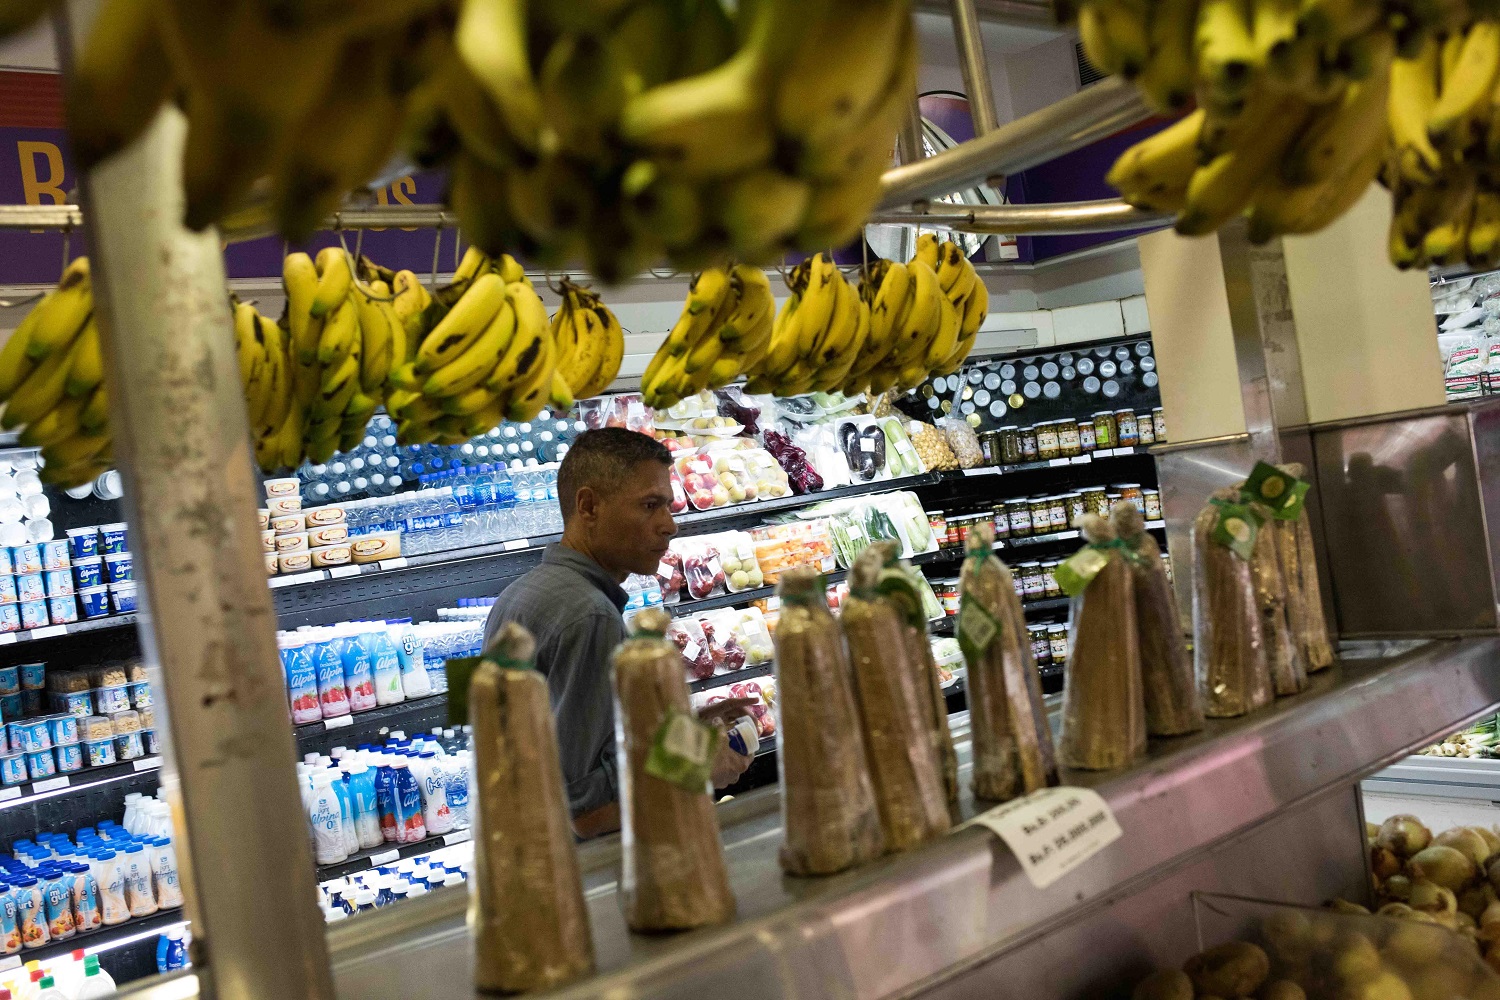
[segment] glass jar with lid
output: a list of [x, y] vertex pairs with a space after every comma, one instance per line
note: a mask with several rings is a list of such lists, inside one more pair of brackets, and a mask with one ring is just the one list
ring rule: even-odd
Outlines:
[[1051, 526], [1051, 501], [1049, 496], [1037, 496], [1028, 500], [1033, 535], [1040, 535], [1049, 533], [1053, 530]]
[[1134, 412], [1129, 410], [1120, 410], [1115, 412], [1116, 438], [1119, 447], [1135, 447], [1139, 442], [1138, 425]]
[[1056, 598], [1062, 596], [1062, 592], [1055, 575], [1060, 564], [1060, 560], [1042, 561], [1044, 589], [1044, 596], [1048, 598]]
[[1085, 512], [1097, 514], [1101, 516], [1107, 516], [1109, 508], [1107, 493], [1104, 487], [1088, 487], [1081, 491], [1084, 504]]
[[946, 518], [943, 511], [927, 511], [929, 526], [933, 537], [938, 543], [940, 548], [948, 548], [948, 530]]
[[1166, 425], [1163, 408], [1157, 407], [1152, 409], [1152, 415], [1155, 439], [1157, 444], [1166, 443], [1167, 439]]
[[1036, 424], [1034, 428], [1036, 434], [1039, 460], [1050, 461], [1060, 457], [1058, 431], [1057, 425], [1050, 421]]
[[1011, 465], [1020, 464], [1022, 460], [1022, 452], [1020, 428], [1015, 425], [1009, 425], [999, 428], [1002, 464]]
[[1147, 446], [1155, 443], [1154, 424], [1150, 413], [1142, 413], [1136, 415], [1137, 432], [1140, 445]]
[[1161, 558], [1169, 583], [1173, 581], [1173, 575], [1170, 555], [1166, 552], [1161, 552]]
[[1055, 666], [1061, 666], [1066, 664], [1068, 652], [1067, 643], [1067, 629], [1065, 625], [1058, 624], [1047, 626], [1048, 644], [1052, 662]]
[[994, 536], [997, 542], [1007, 540], [1010, 535], [1010, 528], [1009, 517], [1006, 503], [1002, 501], [994, 505], [992, 512], [994, 528]]
[[1060, 453], [1061, 457], [1076, 457], [1082, 454], [1081, 441], [1077, 424], [1071, 420], [1061, 420], [1056, 423]]
[[1062, 493], [1048, 497], [1049, 505], [1049, 521], [1051, 530], [1055, 532], [1067, 530], [1069, 526], [1069, 511], [1066, 497]]
[[1080, 449], [1082, 454], [1090, 454], [1096, 449], [1095, 428], [1093, 420], [1077, 420], [1076, 425], [1080, 443]]
[[1038, 624], [1028, 624], [1027, 629], [1032, 648], [1034, 659], [1039, 668], [1050, 667], [1053, 663], [1049, 639], [1046, 625]]
[[1132, 503], [1144, 516], [1145, 508], [1142, 488], [1139, 484], [1124, 483], [1120, 484], [1112, 484], [1110, 489], [1116, 491], [1119, 499]]
[[981, 432], [977, 435], [981, 450], [983, 464], [990, 466], [997, 466], [1002, 464], [1002, 459], [1000, 447], [1000, 436], [997, 430]]
[[1023, 599], [1028, 601], [1040, 599], [1044, 595], [1045, 588], [1040, 561], [1029, 561], [1018, 564], [1017, 568], [1021, 575], [1021, 592]]
[[1009, 535], [1013, 538], [1030, 536], [1032, 532], [1032, 524], [1029, 501], [1025, 498], [1017, 498], [1006, 501], [1005, 505], [1009, 526]]
[[1162, 508], [1160, 492], [1155, 489], [1142, 489], [1145, 519], [1149, 521], [1162, 519]]
[[1093, 414], [1093, 420], [1095, 431], [1096, 449], [1108, 449], [1116, 447], [1116, 437], [1115, 416], [1112, 411], [1101, 411]]
[[1037, 431], [1033, 425], [1020, 429], [1020, 439], [1022, 458], [1022, 462], [1032, 462], [1037, 461], [1039, 456]]

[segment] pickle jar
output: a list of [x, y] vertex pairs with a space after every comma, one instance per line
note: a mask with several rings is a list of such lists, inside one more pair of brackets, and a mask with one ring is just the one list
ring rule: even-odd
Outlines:
[[1049, 521], [1052, 531], [1065, 531], [1069, 526], [1069, 514], [1066, 497], [1062, 493], [1048, 498], [1049, 502]]
[[1042, 576], [1041, 564], [1035, 560], [1018, 564], [1018, 568], [1021, 574], [1022, 584], [1021, 592], [1024, 600], [1029, 601], [1041, 599], [1045, 591], [1045, 587]]
[[1035, 427], [1029, 426], [1020, 430], [1020, 441], [1022, 458], [1022, 462], [1033, 462], [1038, 460], [1039, 453], [1037, 431]]
[[1161, 499], [1159, 490], [1153, 489], [1142, 489], [1142, 493], [1144, 518], [1149, 521], [1162, 520], [1162, 510]]
[[1010, 537], [1010, 523], [1006, 504], [1002, 502], [994, 505], [992, 513], [994, 528], [994, 536], [996, 541], [1004, 541]]
[[1060, 564], [1058, 560], [1042, 561], [1044, 596], [1048, 598], [1062, 597], [1062, 592], [1055, 575]]
[[[1104, 513], [1107, 515], [1108, 511], [1112, 509], [1116, 503], [1123, 499], [1122, 495], [1118, 492], [1106, 492]], [[1117, 490], [1119, 487], [1111, 487], [1112, 490]]]
[[1063, 494], [1064, 503], [1067, 509], [1067, 522], [1064, 527], [1076, 527], [1080, 518], [1088, 511], [1082, 491]]
[[1027, 627], [1035, 661], [1039, 668], [1045, 668], [1051, 666], [1053, 662], [1048, 634], [1046, 625], [1029, 625]]
[[1002, 464], [1000, 451], [998, 431], [984, 431], [977, 435], [981, 451], [983, 464], [989, 466], [994, 466]]
[[1051, 532], [1051, 507], [1050, 498], [1046, 496], [1031, 497], [1028, 501], [1033, 535], [1043, 535]]
[[1115, 417], [1113, 411], [1100, 411], [1093, 414], [1093, 422], [1095, 430], [1096, 449], [1109, 449], [1116, 446], [1116, 438]]
[[1115, 412], [1116, 430], [1116, 439], [1120, 447], [1133, 447], [1140, 443], [1136, 415], [1131, 410], [1120, 410]]
[[1007, 501], [1005, 505], [1007, 518], [1009, 523], [1009, 533], [1012, 538], [1024, 537], [1032, 535], [1032, 523], [1029, 502], [1024, 498], [1015, 498]]
[[1163, 408], [1157, 407], [1152, 410], [1152, 417], [1155, 441], [1159, 444], [1167, 442], [1166, 425]]
[[946, 517], [942, 511], [929, 511], [927, 514], [932, 537], [938, 541], [940, 549], [948, 547], [948, 540], [947, 535], [948, 531]]
[[1090, 487], [1082, 490], [1082, 495], [1086, 512], [1093, 513], [1103, 516], [1108, 516], [1109, 507], [1106, 490], [1102, 487]]
[[1054, 666], [1062, 666], [1066, 664], [1068, 651], [1067, 646], [1067, 629], [1065, 625], [1058, 624], [1047, 626], [1047, 635], [1050, 655]]
[[1045, 422], [1035, 425], [1034, 429], [1037, 437], [1038, 455], [1039, 460], [1050, 461], [1060, 457], [1058, 433], [1058, 427], [1052, 422]]
[[1116, 491], [1118, 499], [1126, 501], [1134, 505], [1144, 516], [1145, 508], [1142, 487], [1138, 484], [1123, 483], [1111, 485], [1111, 489]]
[[1009, 425], [999, 428], [1001, 443], [1001, 458], [1003, 464], [1012, 465], [1021, 463], [1022, 459], [1021, 432], [1017, 425]]
[[1064, 420], [1056, 422], [1060, 453], [1062, 457], [1076, 457], [1082, 454], [1081, 442], [1077, 424], [1071, 420]]
[[955, 527], [957, 533], [956, 548], [961, 552], [966, 551], [966, 541], [974, 519], [967, 515], [949, 519], [949, 524]]
[[1080, 445], [1080, 451], [1084, 454], [1091, 454], [1096, 448], [1095, 428], [1092, 420], [1078, 420], [1076, 424]]
[[1155, 443], [1154, 423], [1149, 413], [1136, 414], [1136, 421], [1139, 444], [1144, 447]]

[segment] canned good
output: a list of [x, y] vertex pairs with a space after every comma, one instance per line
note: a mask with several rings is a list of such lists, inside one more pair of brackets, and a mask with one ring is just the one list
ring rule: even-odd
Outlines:
[[1139, 437], [1137, 420], [1133, 411], [1127, 410], [1120, 410], [1115, 413], [1117, 440], [1120, 447], [1133, 447], [1139, 443]]
[[1057, 559], [1049, 561], [1043, 561], [1042, 566], [1044, 577], [1044, 595], [1048, 598], [1054, 598], [1062, 596], [1062, 592], [1055, 575], [1060, 563]]
[[1142, 493], [1144, 517], [1149, 521], [1162, 519], [1162, 510], [1160, 492], [1154, 489], [1142, 489]]
[[1067, 527], [1076, 526], [1080, 518], [1088, 511], [1081, 492], [1074, 491], [1062, 495], [1067, 511]]
[[1008, 425], [1000, 428], [1001, 442], [1001, 452], [1003, 464], [1019, 464], [1022, 460], [1021, 432], [1017, 425]]
[[1109, 508], [1106, 489], [1100, 487], [1088, 487], [1081, 491], [1086, 512], [1097, 514], [1101, 516], [1107, 516]]
[[1139, 444], [1143, 446], [1155, 443], [1154, 425], [1149, 413], [1137, 414], [1136, 420]]
[[106, 766], [116, 763], [115, 746], [113, 737], [98, 740], [86, 741], [83, 745], [89, 766], [93, 767]]
[[1027, 627], [1035, 662], [1040, 669], [1052, 665], [1052, 659], [1046, 625], [1029, 625]]
[[1096, 448], [1095, 429], [1092, 420], [1078, 420], [1076, 424], [1082, 454], [1091, 454]]
[[1038, 458], [1043, 461], [1049, 461], [1061, 457], [1057, 425], [1051, 422], [1043, 422], [1035, 426], [1038, 450]]
[[1119, 499], [1131, 503], [1144, 515], [1145, 509], [1142, 487], [1138, 484], [1113, 484], [1110, 488], [1118, 494]]
[[1167, 442], [1167, 436], [1166, 425], [1163, 408], [1159, 407], [1155, 407], [1151, 412], [1152, 416], [1154, 436], [1157, 444]]
[[1067, 631], [1066, 626], [1058, 624], [1046, 627], [1050, 654], [1054, 664], [1061, 665], [1066, 663], [1068, 656]]
[[994, 536], [997, 541], [1003, 541], [1009, 538], [1010, 534], [1009, 519], [1005, 503], [1001, 502], [993, 506], [992, 517], [994, 528]]
[[1028, 502], [1031, 521], [1032, 535], [1046, 534], [1052, 532], [1051, 521], [1051, 505], [1050, 498], [1046, 496], [1031, 498]]
[[1006, 501], [1005, 506], [1007, 518], [1009, 525], [1009, 533], [1011, 537], [1024, 537], [1032, 535], [1032, 525], [1029, 502], [1024, 498], [1018, 498]]
[[1027, 427], [1020, 430], [1020, 438], [1022, 458], [1022, 462], [1033, 462], [1038, 460], [1039, 453], [1037, 431], [1035, 427]]
[[1115, 447], [1117, 443], [1115, 421], [1115, 414], [1111, 411], [1100, 411], [1093, 414], [1093, 420], [1095, 432], [1096, 447], [1102, 449]]
[[1071, 420], [1063, 420], [1056, 423], [1059, 442], [1059, 449], [1062, 457], [1076, 457], [1082, 454], [1081, 438], [1076, 423]]
[[1032, 561], [1018, 564], [1017, 568], [1021, 577], [1021, 594], [1025, 600], [1034, 600], [1039, 599], [1043, 596], [1045, 589], [1040, 562]]

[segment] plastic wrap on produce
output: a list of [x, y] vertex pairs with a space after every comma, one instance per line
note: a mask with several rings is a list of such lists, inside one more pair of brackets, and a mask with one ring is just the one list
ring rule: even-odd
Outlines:
[[[1275, 525], [1278, 549], [1288, 593], [1288, 618], [1294, 635], [1303, 653], [1308, 672], [1313, 673], [1332, 665], [1334, 657], [1324, 613], [1315, 554], [1307, 513], [1304, 507], [1293, 520], [1277, 521]], [[1306, 471], [1299, 463], [1289, 463], [1278, 468], [1300, 480]]]
[[966, 469], [984, 465], [983, 453], [973, 427], [963, 417], [950, 417], [943, 419], [943, 426], [947, 441], [955, 456], [959, 466]]
[[1289, 624], [1287, 609], [1288, 599], [1279, 553], [1275, 520], [1266, 508], [1252, 505], [1263, 520], [1261, 530], [1256, 534], [1251, 557], [1251, 572], [1262, 620], [1262, 634], [1274, 693], [1279, 696], [1293, 695], [1307, 689], [1308, 679], [1305, 659]]
[[1158, 736], [1180, 735], [1201, 730], [1204, 722], [1191, 658], [1184, 637], [1174, 589], [1167, 575], [1158, 544], [1145, 529], [1143, 514], [1132, 502], [1116, 502], [1109, 518], [1117, 534], [1136, 555], [1129, 563], [1133, 579], [1147, 734]]
[[613, 657], [618, 767], [622, 821], [622, 891], [627, 925], [634, 931], [681, 930], [726, 922], [734, 916], [736, 902], [730, 889], [713, 801], [705, 778], [720, 736], [715, 728], [698, 722], [692, 711], [677, 646], [663, 638], [670, 619], [664, 611], [647, 608], [636, 617], [636, 634], [620, 646]]
[[957, 630], [967, 665], [967, 686], [974, 765], [973, 786], [975, 798], [1002, 802], [1057, 782], [1057, 772], [1051, 729], [1045, 714], [1039, 676], [1011, 571], [993, 553], [993, 526], [981, 521], [969, 530], [960, 584], [962, 593]]
[[1057, 569], [1060, 582], [1072, 598], [1059, 756], [1066, 767], [1104, 771], [1125, 766], [1145, 752], [1147, 736], [1133, 576], [1124, 545], [1119, 543], [1108, 521], [1096, 514], [1084, 515], [1079, 528], [1089, 544]]
[[469, 925], [474, 936], [475, 985], [482, 990], [515, 993], [555, 987], [593, 971], [593, 950], [571, 823], [569, 817], [547, 684], [533, 667], [534, 641], [525, 629], [513, 623], [506, 624], [473, 675], [468, 693], [474, 752], [474, 870], [471, 882]]
[[1265, 652], [1260, 611], [1256, 597], [1251, 564], [1255, 534], [1260, 528], [1256, 514], [1238, 503], [1238, 490], [1227, 489], [1216, 492], [1195, 520], [1193, 552], [1194, 562], [1194, 663], [1205, 717], [1217, 718], [1241, 716], [1271, 703], [1274, 693]]
[[[911, 662], [904, 637], [908, 614], [916, 615], [921, 625], [919, 602], [903, 572], [884, 568], [896, 555], [896, 546], [889, 542], [874, 543], [859, 556], [849, 576], [850, 592], [838, 619], [848, 645], [862, 727], [886, 849], [903, 851], [947, 830], [951, 824], [940, 758], [929, 732], [928, 698], [921, 688], [928, 686], [926, 661]], [[896, 600], [883, 596], [889, 588], [902, 588], [906, 595]]]
[[784, 837], [779, 859], [784, 870], [793, 875], [821, 875], [835, 873], [878, 857], [883, 852], [883, 840], [853, 688], [852, 674], [839, 626], [827, 608], [822, 575], [804, 567], [786, 571], [778, 587], [782, 610], [775, 634], [777, 695], [780, 715], [778, 757]]

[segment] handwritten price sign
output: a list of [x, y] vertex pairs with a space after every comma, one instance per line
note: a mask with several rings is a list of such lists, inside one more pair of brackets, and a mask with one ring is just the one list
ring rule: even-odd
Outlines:
[[971, 822], [985, 826], [1001, 838], [1019, 861], [1024, 872], [1037, 888], [1045, 888], [1123, 834], [1106, 801], [1093, 790], [1070, 787], [1056, 787], [1044, 789], [976, 816]]

